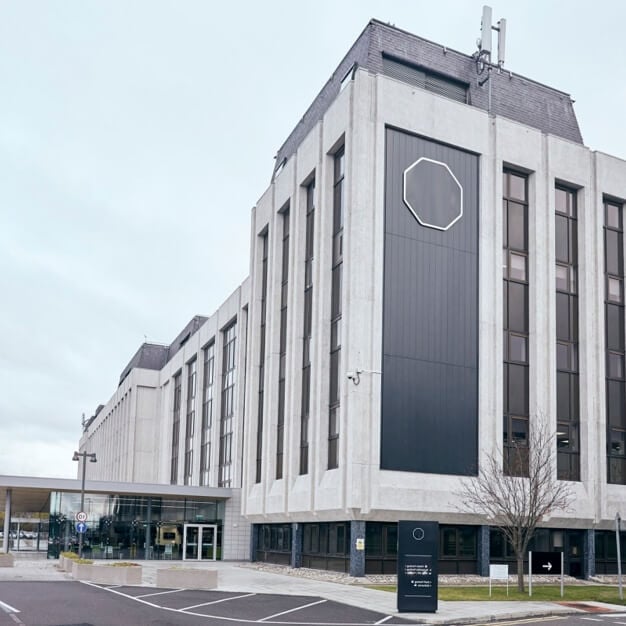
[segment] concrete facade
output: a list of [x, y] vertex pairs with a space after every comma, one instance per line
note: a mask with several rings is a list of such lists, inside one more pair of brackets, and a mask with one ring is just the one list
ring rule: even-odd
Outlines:
[[[584, 147], [569, 95], [510, 73], [492, 73], [492, 102], [488, 103], [485, 86], [478, 86], [474, 59], [373, 20], [367, 27], [278, 152], [273, 180], [251, 212], [250, 277], [214, 315], [203, 321], [161, 366], [153, 355], [154, 370], [130, 367], [109, 403], [88, 423], [80, 447], [99, 454], [94, 478], [170, 483], [171, 474], [174, 377], [182, 371], [182, 408], [187, 397], [185, 368], [196, 357], [201, 380], [203, 349], [216, 338], [216, 381], [221, 380], [221, 330], [237, 318], [237, 380], [233, 437], [233, 495], [227, 506], [231, 516], [224, 526], [224, 555], [259, 549], [258, 537], [250, 541], [249, 525], [289, 528], [287, 563], [302, 564], [302, 524], [345, 523], [349, 539], [344, 555], [352, 573], [362, 573], [369, 553], [358, 553], [354, 542], [366, 535], [368, 523], [394, 523], [401, 519], [430, 520], [455, 527], [471, 527], [475, 537], [475, 569], [484, 572], [489, 559], [489, 530], [485, 518], [462, 511], [457, 496], [460, 473], [381, 470], [382, 383], [385, 276], [386, 149], [389, 129], [474, 155], [478, 159], [477, 310], [476, 334], [478, 360], [476, 445], [479, 466], [501, 450], [503, 439], [503, 170], [510, 168], [527, 179], [528, 243], [528, 414], [531, 429], [544, 419], [556, 430], [557, 376], [555, 234], [554, 185], [563, 185], [575, 194], [577, 203], [578, 338], [580, 480], [570, 481], [577, 505], [544, 521], [545, 529], [584, 531], [584, 554], [593, 554], [593, 532], [611, 529], [614, 518], [626, 502], [626, 485], [608, 483], [607, 468], [604, 229], [604, 204], [607, 197], [623, 207], [626, 197], [626, 161]], [[340, 359], [338, 383], [337, 464], [329, 470], [329, 398], [332, 393], [333, 310], [334, 222], [336, 155], [344, 150]], [[315, 181], [311, 281], [312, 285], [308, 465], [304, 472], [301, 463], [307, 209], [307, 188]], [[411, 75], [423, 73], [442, 84], [467, 85], [464, 102], [416, 85]], [[220, 393], [215, 395], [212, 441], [219, 442]], [[407, 75], [389, 75], [385, 62], [408, 63]], [[182, 485], [185, 437], [181, 434], [177, 482]], [[219, 486], [218, 459], [213, 455], [209, 485]], [[199, 456], [194, 456], [193, 480], [199, 480]], [[288, 248], [285, 243], [285, 212], [289, 215]], [[198, 427], [192, 449], [201, 448]], [[593, 573], [587, 555], [585, 574]], [[462, 216], [450, 229], [462, 227]]]

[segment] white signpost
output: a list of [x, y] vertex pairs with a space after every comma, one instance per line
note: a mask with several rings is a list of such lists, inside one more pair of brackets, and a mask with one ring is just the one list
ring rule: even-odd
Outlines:
[[508, 565], [490, 564], [489, 567], [489, 594], [491, 598], [492, 592], [492, 580], [505, 580], [507, 584], [507, 597], [509, 594], [509, 578]]

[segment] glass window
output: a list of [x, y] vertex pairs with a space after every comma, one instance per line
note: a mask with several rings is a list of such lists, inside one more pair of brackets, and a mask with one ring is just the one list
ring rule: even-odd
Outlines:
[[510, 364], [508, 366], [508, 387], [509, 393], [508, 412], [520, 415], [524, 415], [528, 414], [528, 369], [526, 366]]
[[527, 281], [526, 261], [526, 257], [517, 254], [511, 253], [509, 263], [510, 263], [509, 270], [509, 277], [514, 280]]
[[510, 343], [509, 360], [513, 361], [522, 362], [527, 362], [527, 339], [525, 336], [521, 336], [512, 334], [510, 336]]
[[526, 177], [518, 175], [512, 173], [508, 173], [509, 183], [508, 197], [516, 199], [523, 201], [526, 201]]
[[623, 299], [623, 292], [622, 281], [616, 278], [608, 277], [607, 282], [607, 298], [609, 301], [622, 303]]
[[608, 352], [608, 376], [611, 378], [624, 379], [624, 355], [622, 354]]
[[508, 233], [508, 247], [519, 250], [527, 251], [526, 214], [526, 209], [525, 205], [510, 201], [508, 204], [508, 211], [504, 213], [509, 218], [506, 220]]
[[622, 229], [621, 220], [621, 207], [614, 204], [606, 203], [606, 225], [611, 228], [614, 228], [620, 230]]

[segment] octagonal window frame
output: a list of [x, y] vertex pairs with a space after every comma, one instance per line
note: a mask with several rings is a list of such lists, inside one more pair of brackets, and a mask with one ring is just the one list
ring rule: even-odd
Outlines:
[[[454, 224], [460, 220], [463, 215], [463, 187], [450, 168], [447, 163], [439, 161], [426, 157], [420, 157], [403, 171], [403, 201], [420, 225], [444, 232], [450, 229]], [[423, 161], [425, 161], [445, 168], [452, 179], [456, 183], [459, 188], [460, 194], [460, 210], [458, 215], [445, 227], [440, 226], [423, 221], [409, 202], [407, 198], [407, 175], [411, 170], [419, 165]]]

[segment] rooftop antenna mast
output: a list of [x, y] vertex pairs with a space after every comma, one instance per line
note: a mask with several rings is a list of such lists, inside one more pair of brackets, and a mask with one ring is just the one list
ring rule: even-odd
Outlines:
[[[476, 66], [478, 77], [478, 86], [482, 87], [487, 82], [489, 88], [488, 97], [488, 111], [491, 112], [491, 71], [496, 68], [499, 74], [505, 61], [506, 32], [506, 19], [502, 18], [498, 21], [496, 26], [493, 26], [492, 17], [492, 8], [484, 4], [483, 8], [481, 26], [481, 35], [477, 42], [478, 49], [473, 55], [476, 62]], [[492, 63], [492, 30], [498, 32], [497, 57], [497, 63]]]

